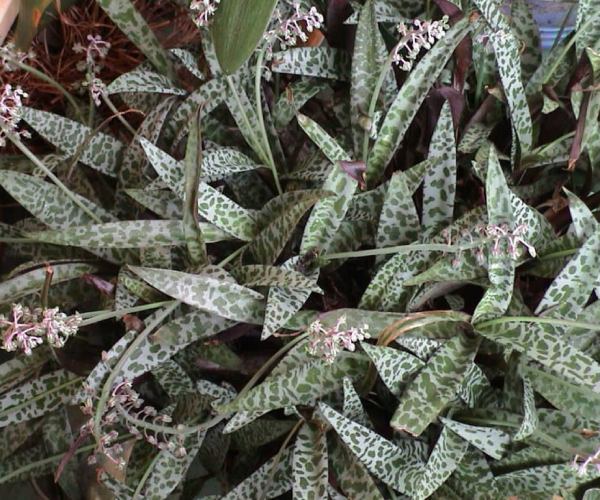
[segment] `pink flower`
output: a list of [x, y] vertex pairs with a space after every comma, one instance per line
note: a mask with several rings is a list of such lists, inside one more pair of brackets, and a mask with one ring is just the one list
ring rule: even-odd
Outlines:
[[204, 27], [208, 26], [210, 19], [215, 13], [220, 0], [192, 0], [190, 6], [190, 10], [195, 11], [193, 20], [195, 24], [199, 27]]
[[279, 25], [275, 28], [265, 33], [264, 37], [270, 46], [278, 39], [282, 49], [295, 45], [299, 38], [303, 43], [308, 40], [307, 32], [310, 33], [316, 28], [320, 28], [324, 20], [322, 16], [313, 5], [308, 12], [301, 12], [299, 2], [293, 3], [294, 12], [290, 18], [283, 19], [280, 11], [276, 10], [275, 14], [279, 21]]
[[329, 363], [333, 363], [340, 351], [344, 349], [351, 351], [355, 351], [355, 343], [369, 337], [368, 328], [366, 324], [361, 328], [352, 327], [348, 329], [343, 328], [347, 321], [346, 315], [342, 315], [338, 319], [336, 323], [332, 328], [325, 328], [319, 320], [314, 321], [308, 328], [309, 339], [307, 348], [310, 354], [321, 358]]

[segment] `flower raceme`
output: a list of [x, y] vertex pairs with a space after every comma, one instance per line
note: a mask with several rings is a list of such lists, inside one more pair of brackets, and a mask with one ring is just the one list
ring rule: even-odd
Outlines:
[[81, 85], [89, 88], [92, 99], [98, 107], [101, 103], [101, 97], [105, 90], [105, 85], [97, 75], [102, 68], [101, 60], [105, 59], [111, 47], [109, 42], [104, 41], [99, 35], [87, 35], [88, 44], [84, 47], [81, 43], [74, 44], [73, 48], [74, 52], [78, 53], [85, 54], [85, 60], [80, 61], [77, 65], [78, 70], [86, 73], [85, 79]]
[[345, 328], [347, 317], [344, 315], [339, 318], [334, 326], [329, 328], [323, 326], [319, 320], [314, 321], [308, 328], [309, 339], [307, 348], [309, 353], [314, 356], [319, 357], [329, 363], [333, 363], [340, 351], [344, 349], [351, 351], [355, 351], [355, 343], [370, 337], [368, 331], [368, 325], [364, 324], [362, 328], [350, 327], [352, 328]]
[[413, 20], [412, 24], [408, 24], [402, 23], [398, 24], [397, 29], [402, 38], [392, 51], [392, 62], [396, 64], [404, 71], [410, 71], [419, 54], [423, 49], [429, 50], [437, 40], [442, 38], [449, 27], [448, 22], [448, 17], [444, 16], [440, 21], [425, 21], [417, 19]]
[[[94, 453], [88, 457], [88, 463], [95, 464], [98, 456], [102, 455], [119, 467], [124, 468], [126, 464], [123, 456], [124, 450], [121, 444], [117, 442], [119, 431], [115, 428], [123, 424], [135, 439], [145, 441], [159, 449], [168, 451], [177, 458], [183, 458], [187, 452], [183, 445], [184, 437], [176, 432], [166, 435], [151, 428], [170, 424], [172, 420], [169, 415], [162, 414], [154, 407], [146, 404], [143, 398], [133, 389], [133, 385], [130, 380], [124, 379], [113, 388], [104, 412], [101, 416], [100, 424], [103, 434], [98, 437], [96, 449]], [[93, 433], [94, 423], [94, 407], [95, 391], [87, 386], [86, 395], [81, 410], [89, 419], [80, 429], [80, 437], [87, 437]], [[129, 416], [129, 420], [124, 418], [125, 414]], [[136, 421], [143, 425], [135, 425]]]
[[5, 327], [2, 337], [2, 348], [7, 351], [21, 351], [28, 355], [32, 355], [32, 350], [45, 342], [55, 348], [62, 348], [69, 337], [77, 333], [81, 320], [80, 315], [68, 316], [55, 308], [37, 308], [32, 311], [20, 304], [13, 304], [9, 319], [0, 314], [0, 326]]
[[14, 87], [9, 84], [5, 84], [2, 88], [0, 96], [0, 147], [6, 146], [6, 139], [9, 135], [18, 136], [29, 138], [30, 134], [27, 130], [18, 130], [18, 124], [21, 118], [21, 111], [23, 104], [23, 100], [27, 98], [28, 94], [22, 90], [20, 86]]
[[210, 19], [215, 13], [220, 0], [193, 0], [190, 4], [190, 10], [194, 11], [193, 22], [199, 27], [204, 27], [208, 26]]
[[316, 29], [320, 28], [324, 20], [322, 16], [313, 5], [308, 12], [301, 11], [299, 2], [293, 4], [294, 13], [288, 18], [284, 19], [280, 11], [276, 9], [275, 16], [279, 19], [279, 24], [273, 29], [266, 32], [264, 38], [271, 47], [274, 42], [278, 40], [281, 45], [281, 49], [293, 46], [297, 43], [298, 39], [305, 43], [308, 39], [307, 31], [309, 33]]

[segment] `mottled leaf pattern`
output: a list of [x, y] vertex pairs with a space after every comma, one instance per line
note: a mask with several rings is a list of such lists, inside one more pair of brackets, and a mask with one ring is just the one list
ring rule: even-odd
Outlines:
[[56, 370], [11, 390], [4, 394], [0, 403], [0, 427], [5, 427], [9, 425], [33, 419], [44, 415], [52, 411], [71, 398], [78, 389], [81, 379], [63, 370]]
[[479, 345], [479, 341], [461, 334], [447, 340], [444, 344], [432, 357], [427, 364], [407, 387], [390, 423], [393, 428], [406, 431], [413, 435], [420, 435], [425, 429], [437, 416], [444, 407], [455, 395], [464, 377], [465, 370], [472, 362]]
[[465, 19], [455, 24], [446, 34], [422, 59], [412, 71], [397, 96], [389, 110], [380, 129], [378, 137], [371, 151], [367, 165], [367, 178], [370, 185], [376, 184], [399, 145], [411, 122], [428, 93], [430, 88], [438, 77], [455, 48], [469, 30]]
[[173, 72], [167, 52], [161, 47], [160, 43], [142, 16], [130, 0], [98, 0], [99, 5], [102, 7], [111, 19], [142, 52], [161, 74], [171, 76]]
[[124, 144], [111, 136], [107, 134], [93, 130], [88, 127], [77, 122], [52, 113], [31, 108], [23, 108], [23, 119], [38, 133], [61, 151], [69, 156], [77, 154], [79, 161], [111, 177], [116, 177], [118, 165], [120, 164], [125, 148]]
[[427, 170], [424, 179], [422, 223], [426, 231], [430, 233], [436, 229], [448, 225], [453, 219], [457, 169], [456, 158], [456, 146], [454, 129], [449, 101], [445, 101], [431, 141], [428, 157], [431, 161], [432, 168]]
[[195, 275], [177, 271], [130, 266], [130, 269], [151, 285], [164, 293], [192, 306], [208, 312], [212, 312], [229, 319], [234, 319], [238, 321], [249, 321], [262, 307], [262, 295], [248, 288], [226, 281], [210, 277], [206, 275]]
[[328, 481], [328, 460], [326, 434], [317, 424], [305, 423], [298, 432], [294, 448], [292, 464], [294, 482], [293, 491], [294, 498], [316, 500], [326, 497]]
[[350, 58], [346, 52], [336, 49], [324, 46], [325, 47], [308, 47], [294, 48], [273, 54], [272, 67], [273, 72], [332, 79], [345, 81], [349, 80], [351, 62]]

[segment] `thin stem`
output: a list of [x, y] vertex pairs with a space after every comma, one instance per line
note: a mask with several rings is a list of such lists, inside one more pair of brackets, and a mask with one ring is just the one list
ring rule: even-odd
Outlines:
[[578, 248], [575, 248], [571, 249], [566, 249], [561, 251], [553, 252], [549, 254], [539, 257], [540, 262], [541, 261], [545, 261], [568, 256], [575, 254], [580, 249]]
[[429, 243], [419, 244], [402, 245], [382, 248], [378, 248], [358, 251], [345, 252], [326, 254], [321, 257], [330, 260], [363, 257], [401, 253], [407, 253], [415, 251], [435, 251], [451, 253], [458, 253], [467, 249], [478, 248], [486, 241], [475, 241], [471, 243], [458, 245], [438, 244]]
[[262, 105], [262, 95], [261, 88], [263, 65], [266, 48], [258, 52], [255, 76], [255, 89], [256, 111], [259, 122], [260, 130], [262, 132], [263, 140], [263, 146], [266, 150], [269, 162], [269, 166], [272, 172], [278, 194], [282, 194], [283, 193], [279, 179], [277, 170], [272, 153], [264, 120]]
[[41, 293], [41, 307], [45, 310], [48, 306], [48, 297], [52, 279], [53, 275], [53, 269], [48, 263], [46, 266], [46, 274], [44, 282]]
[[125, 127], [134, 137], [137, 135], [137, 131], [130, 125], [128, 121], [123, 118], [123, 113], [118, 110], [112, 101], [105, 92], [102, 92], [101, 96], [104, 102], [111, 111]]
[[79, 326], [85, 326], [123, 315], [155, 309], [165, 306], [171, 305], [179, 301], [168, 300], [149, 304], [116, 310], [115, 311], [107, 310], [95, 311], [80, 313], [81, 317], [85, 318]]
[[82, 119], [83, 115], [81, 108], [72, 94], [67, 91], [62, 85], [51, 77], [42, 72], [37, 69], [15, 59], [11, 59], [11, 63], [18, 67], [22, 70], [27, 72], [52, 86], [61, 92], [66, 99], [67, 99], [74, 109], [79, 118]]
[[180, 303], [179, 301], [173, 301], [170, 305], [166, 306], [162, 312], [156, 316], [136, 338], [128, 346], [118, 360], [110, 372], [103, 386], [102, 392], [99, 398], [97, 407], [94, 416], [93, 435], [98, 442], [101, 438], [101, 420], [107, 403], [116, 380], [125, 364], [128, 360], [130, 356], [146, 339], [149, 334], [170, 314], [171, 314]]
[[573, 328], [581, 328], [593, 331], [600, 331], [600, 324], [554, 318], [550, 318], [533, 316], [507, 316], [479, 322], [475, 326], [478, 328], [482, 328], [509, 323], [520, 323], [524, 322], [529, 323], [545, 324], [557, 326], [563, 326]]
[[69, 199], [70, 199], [80, 208], [93, 220], [98, 223], [104, 222], [86, 206], [74, 193], [69, 190], [51, 170], [40, 160], [22, 143], [20, 139], [13, 134], [9, 134], [8, 136], [15, 146], [51, 179], [54, 184], [66, 194]]

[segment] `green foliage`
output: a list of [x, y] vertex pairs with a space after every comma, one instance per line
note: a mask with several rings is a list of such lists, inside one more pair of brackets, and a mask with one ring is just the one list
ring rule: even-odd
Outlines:
[[[105, 85], [106, 106], [87, 110], [87, 99], [75, 99], [85, 113], [22, 107], [16, 130], [0, 120], [1, 135], [17, 149], [3, 155], [0, 184], [5, 192], [0, 237], [3, 246], [0, 294], [0, 410], [0, 483], [12, 486], [33, 480], [54, 499], [101, 495], [85, 461], [95, 461], [99, 481], [116, 498], [322, 498], [413, 499], [597, 498], [600, 439], [600, 290], [598, 29], [594, 22], [595, 1], [579, 1], [576, 30], [544, 54], [530, 2], [514, 0], [508, 10], [493, 0], [471, 2], [349, 1], [353, 13], [345, 19], [335, 1], [221, 0], [197, 35], [201, 41], [166, 51], [131, 1], [97, 2], [148, 59]], [[442, 8], [451, 14], [445, 34], [430, 39], [407, 35], [442, 17]], [[408, 50], [419, 54], [407, 71], [393, 62]], [[144, 111], [143, 119], [113, 112], [122, 105]], [[68, 336], [59, 337], [69, 320], [76, 324]], [[38, 311], [21, 316], [20, 305]]]

